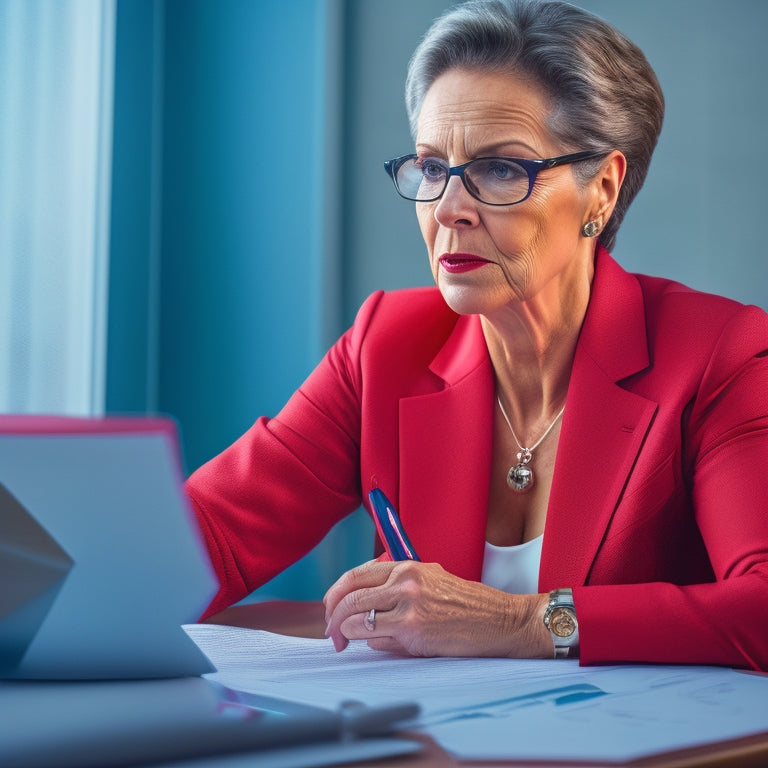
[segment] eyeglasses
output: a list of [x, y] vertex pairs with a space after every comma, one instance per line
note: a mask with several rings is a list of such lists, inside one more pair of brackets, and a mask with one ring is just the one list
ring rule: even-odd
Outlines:
[[385, 162], [383, 166], [393, 181], [398, 194], [406, 199], [418, 202], [433, 202], [441, 198], [452, 176], [459, 176], [469, 194], [479, 201], [489, 205], [506, 206], [522, 202], [530, 196], [538, 173], [546, 169], [568, 164], [576, 163], [605, 156], [607, 152], [584, 151], [552, 158], [535, 160], [497, 157], [485, 157], [474, 159], [464, 164], [452, 167], [440, 158], [420, 158], [416, 155], [407, 155]]

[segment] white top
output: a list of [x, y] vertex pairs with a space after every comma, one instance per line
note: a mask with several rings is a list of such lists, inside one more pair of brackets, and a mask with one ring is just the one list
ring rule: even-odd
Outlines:
[[484, 584], [513, 594], [538, 594], [538, 583], [543, 535], [524, 543], [514, 546], [496, 546], [486, 541], [481, 581]]

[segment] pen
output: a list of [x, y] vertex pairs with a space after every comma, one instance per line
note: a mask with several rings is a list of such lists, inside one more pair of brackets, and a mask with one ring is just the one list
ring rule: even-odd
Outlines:
[[408, 560], [421, 561], [409, 540], [398, 515], [393, 505], [382, 491], [378, 488], [374, 488], [369, 494], [375, 527], [382, 542], [393, 561]]
[[384, 734], [392, 731], [396, 723], [414, 720], [420, 713], [419, 705], [412, 702], [399, 702], [368, 706], [359, 701], [349, 700], [342, 701], [337, 710], [327, 710], [322, 707], [231, 688], [211, 680], [212, 685], [221, 692], [224, 703], [242, 708], [247, 715], [268, 717], [270, 727], [284, 718], [287, 725], [295, 727], [295, 742], [300, 744], [305, 733], [311, 739], [317, 735], [316, 731], [305, 731], [299, 726], [313, 724], [330, 731], [331, 735], [339, 736], [343, 739]]

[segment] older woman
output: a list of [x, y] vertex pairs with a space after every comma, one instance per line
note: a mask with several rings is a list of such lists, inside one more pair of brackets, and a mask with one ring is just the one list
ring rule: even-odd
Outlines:
[[386, 164], [398, 192], [414, 202], [437, 288], [373, 294], [361, 308], [356, 321], [275, 419], [260, 419], [237, 443], [192, 475], [188, 486], [222, 585], [209, 614], [239, 599], [310, 550], [332, 526], [378, 486], [394, 501], [421, 561], [393, 562], [383, 555], [344, 574], [325, 596], [327, 633], [340, 651], [350, 639], [364, 639], [376, 649], [421, 655], [580, 656], [581, 663], [650, 662], [721, 664], [768, 670], [768, 316], [760, 310], [656, 278], [628, 274], [609, 256], [622, 218], [643, 182], [662, 122], [664, 97], [642, 52], [608, 24], [566, 3], [531, 0], [493, 0], [458, 5], [435, 23], [412, 58], [406, 91], [416, 151]]

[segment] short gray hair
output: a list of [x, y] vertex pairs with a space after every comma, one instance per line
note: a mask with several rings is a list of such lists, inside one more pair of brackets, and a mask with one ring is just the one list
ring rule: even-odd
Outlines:
[[[627, 158], [627, 173], [614, 211], [598, 238], [610, 250], [627, 209], [644, 182], [663, 121], [664, 98], [656, 76], [641, 50], [619, 31], [595, 15], [560, 0], [470, 0], [447, 11], [433, 23], [411, 59], [406, 82], [406, 105], [412, 133], [415, 137], [418, 118], [427, 90], [440, 75], [453, 68], [514, 72], [530, 76], [543, 87], [554, 105], [548, 128], [567, 151], [620, 149]], [[600, 161], [573, 166], [578, 179], [594, 175]]]

